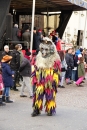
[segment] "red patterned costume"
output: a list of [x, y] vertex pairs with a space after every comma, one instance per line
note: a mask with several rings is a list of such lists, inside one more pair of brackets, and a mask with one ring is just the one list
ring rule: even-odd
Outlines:
[[37, 56], [36, 57], [36, 62], [34, 67], [34, 71], [32, 73], [32, 82], [34, 86], [35, 84], [35, 90], [33, 102], [33, 111], [32, 116], [37, 116], [39, 114], [43, 107], [43, 99], [45, 95], [45, 99], [46, 99], [44, 107], [45, 107], [45, 113], [46, 111], [48, 116], [49, 114], [49, 116], [55, 114], [56, 111], [55, 110], [56, 107], [55, 98], [57, 91], [58, 84], [59, 80], [60, 64], [60, 59], [58, 53], [57, 53], [55, 45], [50, 41], [48, 41], [44, 40], [40, 45], [40, 50]]

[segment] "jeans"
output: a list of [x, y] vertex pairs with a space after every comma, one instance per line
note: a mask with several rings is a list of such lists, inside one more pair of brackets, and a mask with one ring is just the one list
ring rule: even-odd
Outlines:
[[10, 87], [5, 87], [3, 92], [3, 96], [9, 97], [10, 91]]
[[76, 78], [75, 79], [76, 75], [76, 70], [72, 70], [72, 76], [71, 78], [74, 82]]
[[66, 77], [66, 83], [69, 83], [72, 75], [72, 69], [70, 68], [68, 68], [66, 72], [65, 79]]
[[65, 78], [66, 76], [67, 80], [69, 78], [70, 80], [72, 73], [72, 69], [70, 68], [68, 68], [66, 72]]

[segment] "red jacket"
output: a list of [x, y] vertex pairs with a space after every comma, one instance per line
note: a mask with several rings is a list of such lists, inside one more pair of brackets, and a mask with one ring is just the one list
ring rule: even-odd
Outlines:
[[56, 48], [58, 52], [59, 51], [62, 49], [61, 46], [61, 41], [60, 38], [56, 44]]

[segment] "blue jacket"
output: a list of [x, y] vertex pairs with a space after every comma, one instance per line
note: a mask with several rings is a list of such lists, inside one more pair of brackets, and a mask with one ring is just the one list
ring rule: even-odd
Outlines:
[[2, 63], [1, 66], [2, 64], [2, 70], [3, 82], [5, 87], [12, 87], [13, 86], [13, 82], [12, 75], [13, 73], [10, 68], [10, 65], [6, 63]]

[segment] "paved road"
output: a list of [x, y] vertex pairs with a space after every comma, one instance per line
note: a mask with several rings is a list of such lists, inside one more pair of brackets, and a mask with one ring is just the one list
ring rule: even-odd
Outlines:
[[[46, 116], [46, 115], [43, 109], [41, 116], [36, 117], [31, 117], [32, 107], [32, 99], [26, 98], [20, 98], [20, 92], [15, 92], [11, 91], [11, 96], [14, 100], [14, 103], [12, 104], [7, 104], [6, 106], [2, 107], [0, 107], [0, 130], [87, 130], [87, 80], [86, 83], [85, 82], [84, 87], [77, 87], [74, 85], [67, 86], [65, 87], [67, 88], [63, 89], [58, 88], [58, 92], [56, 100], [57, 104], [57, 112], [55, 116], [50, 117]], [[25, 94], [28, 94], [26, 90], [25, 89]]]

